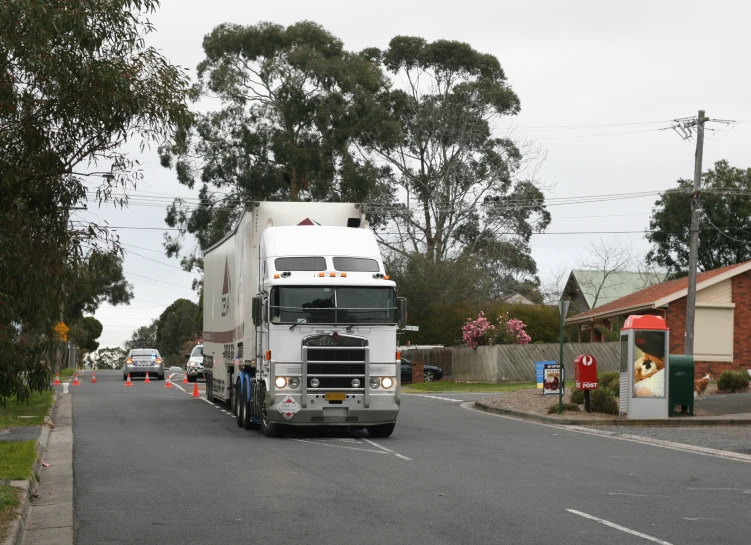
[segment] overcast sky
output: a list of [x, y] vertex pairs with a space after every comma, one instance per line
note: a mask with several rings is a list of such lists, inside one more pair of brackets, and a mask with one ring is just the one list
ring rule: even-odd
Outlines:
[[[202, 58], [202, 37], [220, 23], [254, 24], [265, 20], [287, 25], [305, 19], [313, 20], [343, 40], [346, 49], [385, 48], [394, 35], [418, 35], [428, 40], [447, 39], [463, 41], [498, 58], [522, 104], [521, 114], [502, 125], [516, 127], [516, 135], [538, 141], [548, 153], [538, 175], [550, 199], [661, 190], [673, 187], [678, 178], [693, 178], [694, 141], [683, 141], [670, 127], [669, 119], [696, 115], [700, 107], [711, 118], [745, 121], [734, 125], [709, 123], [704, 154], [704, 171], [719, 159], [728, 159], [733, 166], [751, 168], [751, 75], [746, 64], [751, 45], [748, 23], [751, 19], [751, 3], [738, 1], [514, 1], [417, 2], [409, 0], [372, 2], [320, 0], [269, 2], [162, 0], [162, 7], [151, 19], [158, 30], [148, 38], [172, 63], [189, 67], [191, 75]], [[175, 195], [194, 197], [196, 193], [176, 183], [174, 172], [161, 168], [155, 152], [144, 153], [145, 179], [133, 194], [133, 204], [127, 210], [95, 209], [78, 216], [95, 222], [103, 218], [116, 227], [127, 252], [125, 274], [136, 290], [130, 307], [102, 307], [95, 315], [105, 325], [99, 346], [121, 345], [137, 327], [147, 324], [178, 296], [198, 300], [190, 285], [195, 276], [179, 270], [177, 260], [167, 260], [162, 251], [165, 206]], [[533, 236], [532, 247], [543, 280], [549, 277], [552, 269], [574, 265], [592, 241], [620, 239], [643, 255], [649, 249], [644, 237], [655, 196], [634, 199], [548, 206], [553, 218], [547, 234]], [[630, 231], [622, 234], [597, 234], [610, 231]]]

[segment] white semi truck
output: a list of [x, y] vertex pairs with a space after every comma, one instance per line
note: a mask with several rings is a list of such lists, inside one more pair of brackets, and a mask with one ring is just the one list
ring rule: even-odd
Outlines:
[[277, 436], [288, 426], [332, 426], [367, 430], [372, 437], [387, 437], [393, 432], [400, 405], [400, 360], [397, 350], [397, 331], [406, 319], [406, 300], [396, 297], [395, 284], [386, 274], [377, 243], [358, 205], [342, 203], [256, 202], [247, 205], [234, 231], [204, 252], [204, 365], [207, 399], [229, 403], [240, 427], [262, 430], [266, 436]]

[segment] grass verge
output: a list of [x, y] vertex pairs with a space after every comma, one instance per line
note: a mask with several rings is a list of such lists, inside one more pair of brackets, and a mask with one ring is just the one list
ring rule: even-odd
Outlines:
[[19, 497], [21, 491], [14, 487], [7, 485], [0, 485], [0, 541], [6, 538], [7, 528], [16, 515], [14, 511], [16, 507], [20, 502]]
[[31, 476], [32, 466], [36, 460], [37, 456], [36, 443], [35, 439], [27, 441], [16, 441], [0, 442], [0, 480], [26, 480]]
[[[41, 394], [32, 394], [29, 399], [29, 403], [17, 403], [14, 398], [8, 400], [5, 407], [0, 407], [0, 429], [3, 428], [19, 426], [31, 426], [44, 424], [44, 417], [53, 401], [53, 392], [49, 391]], [[25, 416], [30, 416], [33, 418], [19, 418]]]
[[505, 392], [510, 392], [525, 389], [536, 388], [536, 383], [532, 382], [526, 383], [504, 383], [500, 384], [484, 383], [471, 383], [447, 381], [437, 381], [403, 385], [403, 393], [418, 392], [480, 392], [484, 393]]
[[77, 370], [75, 369], [71, 369], [65, 368], [67, 369], [61, 369], [60, 374], [61, 381], [63, 379], [72, 378], [72, 377]]

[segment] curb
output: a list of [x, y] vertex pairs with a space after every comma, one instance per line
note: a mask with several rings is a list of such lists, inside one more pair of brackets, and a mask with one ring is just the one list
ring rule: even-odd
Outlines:
[[20, 502], [16, 509], [17, 517], [11, 522], [8, 536], [3, 540], [2, 545], [22, 545], [25, 536], [26, 526], [31, 506], [31, 498], [36, 494], [38, 482], [37, 477], [41, 468], [41, 462], [49, 440], [50, 430], [50, 425], [56, 413], [59, 396], [59, 392], [54, 392], [54, 400], [47, 414], [44, 418], [44, 424], [37, 442], [37, 459], [32, 467], [32, 474], [28, 480], [16, 481], [10, 481], [9, 484], [24, 491], [21, 495]]
[[644, 427], [683, 427], [706, 426], [751, 426], [751, 419], [718, 418], [698, 420], [691, 420], [680, 418], [656, 419], [636, 419], [632, 420], [622, 419], [605, 419], [589, 420], [570, 418], [555, 418], [527, 412], [491, 407], [474, 401], [473, 408], [480, 411], [505, 416], [510, 416], [539, 423], [563, 425], [590, 426]]

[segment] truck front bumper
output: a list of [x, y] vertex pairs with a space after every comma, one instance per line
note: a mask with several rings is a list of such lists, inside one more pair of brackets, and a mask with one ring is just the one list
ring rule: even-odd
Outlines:
[[[364, 396], [360, 394], [351, 395], [339, 403], [332, 403], [325, 400], [322, 396], [307, 394], [307, 407], [303, 408], [301, 401], [302, 394], [282, 394], [276, 393], [274, 397], [274, 404], [268, 409], [268, 417], [272, 422], [295, 426], [368, 426], [396, 422], [399, 410], [394, 394], [386, 395], [371, 394], [368, 408], [364, 408]], [[279, 405], [290, 396], [300, 408], [288, 418], [278, 410]]]

